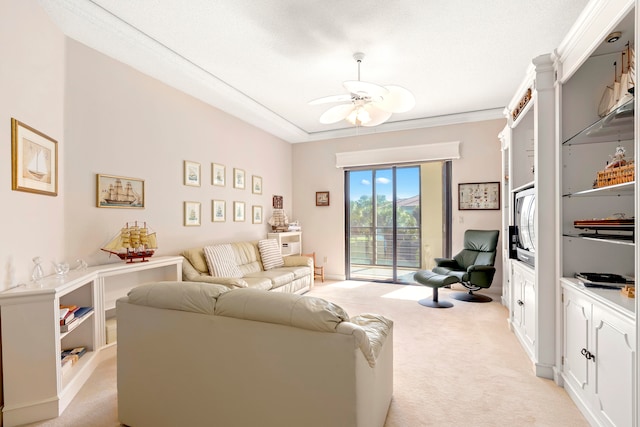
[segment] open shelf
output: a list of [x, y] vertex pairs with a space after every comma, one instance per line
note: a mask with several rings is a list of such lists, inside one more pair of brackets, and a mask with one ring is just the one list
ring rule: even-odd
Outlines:
[[564, 141], [562, 145], [571, 145], [595, 143], [606, 142], [614, 140], [620, 141], [627, 140], [633, 140], [634, 136], [634, 99], [617, 108], [606, 116]]
[[577, 197], [622, 196], [633, 196], [635, 190], [634, 186], [635, 182], [628, 182], [626, 183], [618, 184], [609, 186], [589, 189], [571, 193], [565, 194], [564, 193], [563, 197]]

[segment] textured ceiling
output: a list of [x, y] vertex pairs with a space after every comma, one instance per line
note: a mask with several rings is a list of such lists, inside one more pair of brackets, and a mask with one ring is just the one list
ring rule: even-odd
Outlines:
[[587, 4], [587, 0], [385, 0], [273, 0], [269, 1], [241, 0], [39, 0], [41, 5], [68, 36], [291, 142], [299, 142], [354, 134], [355, 130], [344, 122], [328, 125], [319, 124], [318, 117], [332, 105], [309, 106], [308, 100], [344, 92], [342, 81], [357, 79], [357, 66], [351, 55], [358, 50], [367, 54], [361, 66], [361, 79], [383, 85], [400, 85], [410, 90], [416, 96], [416, 107], [409, 112], [394, 114], [388, 122], [376, 128], [362, 128], [360, 133], [416, 128], [433, 124], [501, 117], [501, 111], [514, 95], [532, 59], [555, 49]]

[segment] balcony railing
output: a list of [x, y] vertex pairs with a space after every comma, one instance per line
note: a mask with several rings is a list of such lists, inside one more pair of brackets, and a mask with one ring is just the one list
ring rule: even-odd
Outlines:
[[[393, 227], [350, 227], [350, 264], [378, 266], [393, 266]], [[421, 250], [420, 227], [396, 227], [397, 267], [420, 268]]]

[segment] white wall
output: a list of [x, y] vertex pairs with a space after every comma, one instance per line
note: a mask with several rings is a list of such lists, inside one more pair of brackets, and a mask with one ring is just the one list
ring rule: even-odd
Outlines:
[[[68, 38], [65, 116], [65, 133], [67, 145], [65, 219], [67, 226], [65, 252], [68, 259], [85, 258], [91, 264], [120, 261], [99, 250], [127, 221], [146, 221], [157, 233], [160, 247], [156, 254], [176, 254], [184, 249], [211, 243], [260, 239], [266, 236], [268, 225], [251, 223], [251, 206], [263, 206], [265, 220], [271, 216], [272, 194], [284, 195], [285, 210], [291, 213], [291, 145], [75, 41]], [[96, 208], [96, 177], [97, 173], [145, 179], [146, 209]], [[201, 202], [202, 215], [200, 227], [183, 227], [183, 201]], [[200, 162], [202, 175], [200, 187], [183, 186], [183, 160]], [[221, 187], [211, 185], [211, 162], [226, 165], [227, 186]], [[214, 198], [227, 202], [226, 222], [211, 222], [211, 203]], [[233, 167], [245, 170], [248, 185], [244, 190], [234, 189], [231, 184]], [[232, 201], [241, 201], [246, 203], [246, 222], [233, 222]], [[263, 180], [263, 195], [251, 194], [251, 175], [261, 176]]]
[[[500, 143], [497, 135], [505, 125], [505, 120], [487, 121], [372, 135], [356, 135], [356, 128], [352, 137], [293, 145], [293, 173], [294, 177], [293, 196], [295, 201], [294, 218], [300, 220], [304, 234], [303, 249], [306, 253], [314, 251], [320, 264], [326, 256], [325, 271], [330, 277], [341, 278], [345, 276], [344, 170], [336, 168], [335, 153], [391, 147], [398, 147], [455, 141], [461, 141], [461, 158], [452, 162], [453, 210], [452, 249], [454, 254], [462, 248], [464, 230], [472, 228], [501, 230], [501, 217], [499, 211], [458, 211], [457, 183], [500, 181], [501, 167]], [[329, 207], [315, 207], [315, 191], [330, 191], [331, 203]], [[498, 270], [492, 290], [499, 291], [501, 287], [501, 259], [497, 256], [496, 265]]]
[[[64, 36], [34, 1], [2, 0], [0, 4], [0, 55], [2, 63], [0, 67], [0, 132], [2, 143], [0, 147], [0, 198], [2, 207], [0, 213], [0, 291], [30, 278], [33, 257], [38, 256], [48, 262], [63, 255], [64, 239], [68, 236], [64, 223], [64, 185], [65, 147], [63, 130], [64, 80]], [[11, 117], [16, 119], [58, 141], [59, 167], [59, 193], [56, 197], [11, 190]], [[51, 264], [46, 264], [46, 273], [52, 272]]]

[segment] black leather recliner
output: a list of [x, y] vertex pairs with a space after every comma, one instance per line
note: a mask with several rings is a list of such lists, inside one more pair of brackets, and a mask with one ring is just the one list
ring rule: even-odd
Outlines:
[[474, 291], [491, 287], [496, 268], [494, 267], [499, 230], [466, 230], [464, 237], [464, 249], [452, 258], [434, 258], [437, 266], [432, 269], [432, 273], [448, 276], [455, 276], [463, 286], [469, 289], [468, 293], [454, 293], [451, 297], [462, 301], [479, 302], [488, 302], [493, 299], [485, 295], [474, 294]]

